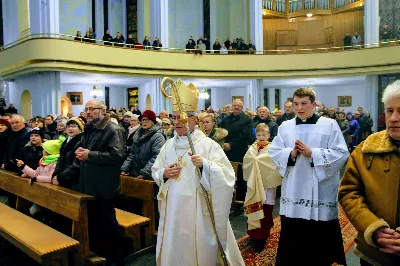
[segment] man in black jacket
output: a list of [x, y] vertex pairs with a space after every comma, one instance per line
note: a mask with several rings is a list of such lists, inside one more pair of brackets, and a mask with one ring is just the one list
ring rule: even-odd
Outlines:
[[[235, 100], [232, 104], [232, 108], [233, 112], [229, 115], [224, 118], [222, 122], [220, 127], [224, 128], [228, 131], [228, 135], [225, 139], [224, 150], [229, 160], [235, 162], [243, 162], [243, 158], [246, 153], [248, 149], [248, 143], [250, 143], [251, 138], [252, 122], [251, 118], [246, 115], [242, 112], [243, 108], [243, 102], [240, 100]], [[247, 188], [246, 189], [246, 184], [243, 180], [242, 172], [240, 168], [238, 172], [237, 183], [237, 200], [244, 200]]]
[[123, 129], [111, 121], [109, 114], [106, 114], [106, 106], [101, 100], [94, 99], [87, 102], [85, 109], [87, 116], [88, 124], [85, 128], [83, 136], [78, 148], [75, 153], [80, 163], [80, 179], [79, 190], [84, 193], [94, 196], [96, 200], [90, 202], [88, 206], [88, 219], [90, 236], [90, 249], [99, 255], [104, 257], [111, 262], [115, 262], [119, 265], [123, 265], [123, 249], [121, 245], [123, 238], [116, 217], [113, 202], [119, 193], [120, 183], [120, 169], [123, 162], [124, 148]]
[[287, 101], [284, 103], [284, 107], [285, 113], [277, 119], [277, 123], [279, 127], [283, 122], [294, 118], [295, 117], [295, 113], [293, 111], [293, 103], [291, 101]]
[[30, 136], [25, 126], [25, 122], [23, 116], [13, 114], [10, 123], [12, 130], [10, 134], [3, 158], [2, 166], [1, 168], [9, 171], [18, 172], [18, 168], [15, 162], [15, 159], [18, 159], [19, 153], [23, 148], [30, 140]]
[[106, 32], [103, 37], [103, 41], [104, 45], [108, 45], [111, 46], [112, 44], [111, 42], [113, 41], [113, 37], [110, 34], [110, 30], [106, 30]]
[[267, 141], [273, 142], [271, 141], [275, 138], [276, 134], [277, 136], [278, 126], [274, 119], [270, 116], [270, 112], [268, 108], [265, 106], [260, 106], [257, 110], [257, 115], [254, 119], [253, 126], [253, 139], [254, 141], [256, 137], [255, 134], [255, 128], [256, 128], [258, 124], [263, 123], [267, 125], [269, 127], [270, 137]]

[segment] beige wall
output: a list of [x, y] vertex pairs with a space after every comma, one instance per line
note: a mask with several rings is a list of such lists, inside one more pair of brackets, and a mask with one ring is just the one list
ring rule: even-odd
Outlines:
[[[363, 21], [364, 11], [356, 11], [354, 12], [350, 12], [324, 16], [316, 16], [309, 19], [305, 17], [299, 17], [295, 19], [295, 22], [290, 23], [288, 19], [263, 19], [264, 39], [264, 50], [272, 50], [276, 49], [276, 41], [275, 34], [277, 30], [299, 30], [299, 24], [307, 23], [307, 21], [310, 21], [310, 31], [314, 25], [313, 21], [324, 21], [324, 28], [333, 27], [334, 33], [333, 39], [334, 41], [334, 46], [343, 46], [343, 39], [347, 31], [352, 35], [357, 31], [363, 36], [363, 32], [364, 25]], [[310, 44], [314, 43], [314, 39], [311, 34]]]
[[20, 74], [41, 71], [78, 71], [102, 73], [110, 73], [132, 75], [149, 75], [159, 77], [169, 76], [174, 77], [211, 77], [215, 78], [234, 77], [240, 78], [295, 77], [308, 77], [349, 75], [362, 74], [360, 75], [400, 72], [400, 46], [394, 46], [357, 50], [349, 50], [337, 52], [328, 52], [309, 54], [266, 55], [233, 55], [205, 54], [198, 56], [186, 53], [175, 53], [129, 49], [92, 44], [88, 44], [72, 41], [42, 38], [44, 39], [31, 39], [0, 52], [0, 75], [4, 78], [10, 78]]

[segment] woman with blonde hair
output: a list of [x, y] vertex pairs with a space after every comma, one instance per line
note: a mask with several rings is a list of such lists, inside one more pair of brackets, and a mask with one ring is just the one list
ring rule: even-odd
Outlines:
[[199, 122], [202, 126], [205, 134], [216, 142], [223, 148], [224, 146], [224, 140], [228, 135], [228, 131], [225, 129], [216, 127], [216, 122], [217, 122], [215, 117], [214, 114], [211, 114], [203, 113], [199, 115]]
[[273, 219], [272, 214], [276, 196], [276, 188], [283, 182], [280, 173], [276, 170], [268, 152], [270, 142], [268, 142], [270, 135], [268, 126], [264, 123], [259, 123], [256, 128], [256, 140], [249, 148], [243, 159], [243, 178], [247, 183], [247, 191], [244, 204], [245, 215], [248, 219], [247, 224], [247, 231], [253, 243], [254, 248], [256, 252], [260, 252], [264, 249], [266, 241], [270, 234], [270, 230], [273, 225]]

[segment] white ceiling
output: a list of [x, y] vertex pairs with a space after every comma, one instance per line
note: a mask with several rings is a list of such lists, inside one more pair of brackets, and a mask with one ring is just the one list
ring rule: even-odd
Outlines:
[[[157, 77], [147, 76], [120, 75], [108, 74], [98, 74], [74, 72], [61, 72], [60, 77], [61, 85], [84, 85], [89, 84], [91, 85], [96, 83], [100, 85], [107, 86], [138, 87], [152, 80]], [[264, 79], [263, 84], [265, 88], [295, 88], [307, 86], [319, 87], [327, 86], [348, 85], [361, 84], [365, 82], [365, 76], [350, 76], [348, 77], [334, 77], [312, 78], [294, 78]], [[184, 83], [188, 84], [190, 82], [194, 83], [199, 88], [243, 88], [250, 84], [251, 80], [247, 79], [221, 79], [199, 78], [183, 78]], [[177, 77], [170, 77], [176, 81]]]

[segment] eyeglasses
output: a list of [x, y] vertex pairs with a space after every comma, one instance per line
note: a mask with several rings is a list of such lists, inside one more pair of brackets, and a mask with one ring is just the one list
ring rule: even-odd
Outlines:
[[144, 122], [152, 121], [151, 120], [146, 118], [142, 118], [141, 120], [142, 124]]
[[66, 128], [76, 128], [79, 126], [75, 125], [67, 125]]
[[104, 108], [99, 107], [101, 108], [88, 107], [90, 108], [86, 108], [84, 109], [86, 113], [87, 112], [89, 111], [92, 112], [95, 110], [99, 109], [99, 110]]
[[18, 121], [14, 122], [10, 122], [10, 125], [18, 124], [23, 123], [21, 121]]

